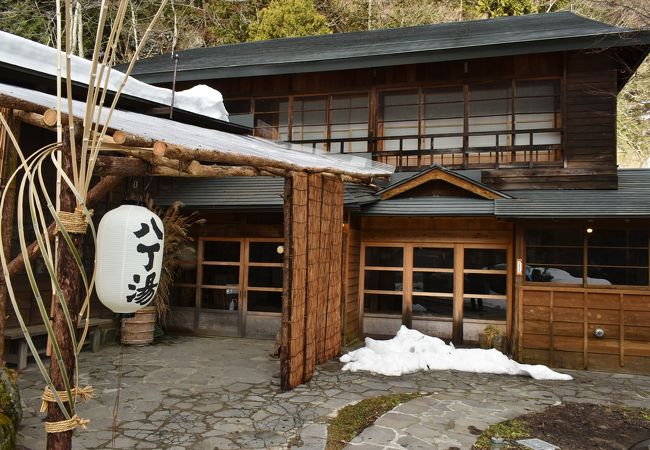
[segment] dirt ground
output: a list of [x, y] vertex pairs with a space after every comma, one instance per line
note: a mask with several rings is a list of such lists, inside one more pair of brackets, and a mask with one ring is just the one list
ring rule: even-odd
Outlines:
[[[499, 425], [507, 428], [517, 429], [517, 434], [525, 436], [513, 436], [507, 441], [514, 442], [518, 437], [538, 438], [557, 446], [564, 450], [608, 450], [629, 449], [639, 442], [650, 439], [650, 409], [642, 409], [609, 405], [599, 405], [570, 403], [550, 407], [542, 412], [528, 414]], [[647, 449], [647, 445], [639, 448]], [[518, 448], [512, 446], [506, 448]]]

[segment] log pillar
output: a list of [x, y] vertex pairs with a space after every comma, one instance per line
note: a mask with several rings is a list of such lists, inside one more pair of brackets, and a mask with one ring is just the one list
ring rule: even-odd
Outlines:
[[[58, 241], [57, 248], [56, 275], [62, 289], [63, 295], [73, 321], [77, 324], [82, 287], [82, 278], [73, 256], [65, 240], [61, 238]], [[55, 296], [53, 300], [52, 320], [55, 338], [61, 350], [65, 371], [70, 383], [70, 387], [74, 387], [75, 348], [76, 343], [70, 334], [65, 316], [59, 299]], [[72, 446], [72, 430], [59, 433], [47, 433], [47, 450], [69, 450]], [[76, 205], [76, 199], [71, 190], [64, 183], [60, 195], [60, 211], [74, 212]], [[55, 357], [51, 358], [50, 375], [56, 391], [65, 391], [63, 374]], [[72, 165], [69, 130], [65, 131], [62, 150], [63, 158], [63, 168], [68, 175], [72, 177]], [[66, 419], [57, 403], [48, 403], [47, 422], [58, 422]], [[71, 240], [77, 251], [81, 252], [84, 236], [83, 234], [70, 234]]]
[[[2, 243], [5, 250], [5, 257], [9, 260], [11, 253], [10, 251], [14, 234], [15, 203], [16, 191], [16, 185], [15, 181], [11, 186], [7, 186], [8, 180], [18, 166], [18, 154], [12, 143], [6, 130], [0, 130], [4, 137], [0, 138], [2, 145], [0, 149], [1, 184], [0, 191], [6, 190], [6, 198], [4, 208], [0, 213], [2, 222]], [[0, 367], [5, 367], [5, 342], [6, 306], [8, 293], [4, 276], [0, 276]], [[17, 141], [19, 139], [20, 131], [20, 122], [16, 119], [11, 111], [6, 118], [11, 130]]]

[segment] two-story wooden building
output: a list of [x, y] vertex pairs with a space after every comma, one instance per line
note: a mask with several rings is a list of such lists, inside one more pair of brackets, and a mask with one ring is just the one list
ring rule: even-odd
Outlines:
[[[514, 356], [519, 360], [563, 367], [649, 372], [650, 361], [650, 170], [618, 170], [616, 158], [616, 97], [650, 50], [650, 32], [619, 28], [564, 12], [384, 30], [276, 40], [181, 51], [175, 77], [180, 88], [205, 83], [223, 92], [231, 121], [252, 127], [256, 135], [300, 144], [331, 153], [353, 153], [397, 166], [398, 174], [377, 190], [348, 186], [344, 230], [344, 334], [348, 341], [364, 335], [392, 335], [403, 324], [459, 344], [474, 344], [484, 327], [495, 324], [508, 335]], [[160, 202], [178, 199], [206, 214], [209, 223], [198, 232], [197, 247], [188, 251], [187, 269], [179, 280], [172, 326], [190, 331], [247, 336], [272, 335], [279, 326], [281, 305], [282, 181], [271, 179], [194, 180], [175, 184], [157, 195]], [[168, 55], [139, 62], [134, 75], [148, 83], [171, 84], [175, 67]]]

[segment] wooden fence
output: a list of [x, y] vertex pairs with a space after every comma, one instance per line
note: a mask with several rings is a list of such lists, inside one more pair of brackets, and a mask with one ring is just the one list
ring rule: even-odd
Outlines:
[[634, 290], [616, 290], [604, 288], [580, 288], [547, 286], [525, 286], [520, 288], [519, 297], [518, 357], [522, 362], [574, 369], [582, 369], [647, 373], [650, 368], [650, 291]]
[[343, 184], [340, 180], [319, 174], [294, 173], [285, 182], [284, 224], [285, 244], [283, 306], [281, 337], [281, 385], [283, 389], [290, 389], [311, 379], [316, 365], [324, 362], [339, 354], [341, 346], [341, 279], [343, 208]]

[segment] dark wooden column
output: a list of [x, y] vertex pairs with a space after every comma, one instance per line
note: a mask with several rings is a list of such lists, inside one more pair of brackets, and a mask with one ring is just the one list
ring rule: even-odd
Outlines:
[[[2, 169], [1, 174], [1, 182], [0, 191], [7, 190], [4, 208], [1, 212], [2, 228], [2, 243], [5, 250], [5, 257], [9, 260], [11, 253], [10, 251], [13, 239], [14, 231], [16, 185], [15, 181], [11, 186], [7, 186], [8, 180], [16, 169], [18, 164], [18, 155], [7, 132], [5, 137], [4, 144], [0, 151], [0, 161]], [[6, 315], [6, 306], [8, 295], [5, 278], [0, 275], [0, 367], [5, 366], [5, 342], [4, 337], [5, 333]], [[18, 141], [20, 133], [20, 122], [15, 119], [11, 111], [7, 121], [14, 136]]]
[[[57, 252], [56, 275], [61, 287], [63, 295], [73, 321], [77, 324], [82, 286], [81, 274], [65, 239], [58, 239]], [[55, 296], [53, 300], [53, 315], [52, 319], [55, 338], [61, 350], [64, 367], [71, 387], [74, 387], [75, 343], [70, 334], [64, 313], [59, 299]], [[73, 431], [58, 433], [48, 433], [47, 438], [47, 450], [66, 450], [71, 449]], [[60, 196], [60, 211], [74, 212], [76, 205], [75, 194], [63, 183]], [[50, 375], [56, 390], [60, 391], [65, 390], [64, 377], [56, 358], [52, 356], [51, 360]], [[72, 177], [72, 164], [69, 133], [66, 129], [63, 142], [63, 168], [68, 175]], [[66, 420], [57, 403], [48, 403], [47, 422], [55, 422]], [[84, 236], [83, 234], [70, 234], [71, 239], [77, 251], [81, 252]]]

